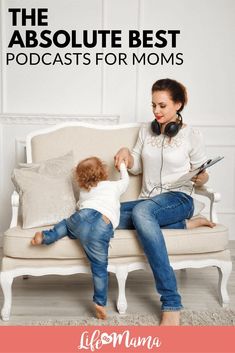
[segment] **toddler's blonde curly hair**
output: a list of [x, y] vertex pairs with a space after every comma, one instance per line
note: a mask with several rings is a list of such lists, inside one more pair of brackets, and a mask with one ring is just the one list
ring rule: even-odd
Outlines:
[[92, 156], [81, 161], [80, 161], [76, 167], [75, 172], [76, 178], [78, 182], [80, 188], [82, 188], [88, 191], [93, 187], [97, 186], [97, 185], [100, 181], [104, 181], [108, 179], [108, 172], [106, 164], [103, 162], [97, 157]]

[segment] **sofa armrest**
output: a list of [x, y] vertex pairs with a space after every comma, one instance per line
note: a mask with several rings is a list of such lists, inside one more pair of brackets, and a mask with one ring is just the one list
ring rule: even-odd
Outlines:
[[210, 202], [210, 220], [216, 223], [218, 223], [218, 217], [217, 215], [215, 203], [220, 201], [221, 200], [221, 196], [220, 193], [216, 192], [213, 192], [212, 188], [211, 188], [204, 185], [200, 187], [195, 187], [194, 191], [196, 195], [197, 194], [209, 198]]
[[11, 197], [12, 214], [12, 220], [11, 218], [10, 228], [16, 227], [18, 223], [19, 207], [19, 194], [15, 191], [14, 191]]

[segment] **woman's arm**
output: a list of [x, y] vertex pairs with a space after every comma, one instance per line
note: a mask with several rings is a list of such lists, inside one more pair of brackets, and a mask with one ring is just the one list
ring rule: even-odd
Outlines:
[[[192, 128], [190, 138], [191, 146], [190, 157], [190, 161], [192, 169], [192, 170], [198, 167], [202, 164], [207, 160], [207, 156], [203, 136], [202, 134], [198, 129]], [[208, 181], [209, 177], [209, 176], [205, 169], [204, 171], [195, 176], [191, 179], [195, 184], [195, 186], [199, 187], [206, 183]]]
[[137, 175], [141, 173], [142, 173], [142, 151], [145, 138], [146, 134], [146, 126], [144, 125], [140, 128], [137, 141], [132, 151], [125, 147], [121, 148], [117, 153], [114, 158], [115, 162], [115, 167], [120, 170], [120, 166], [121, 162], [124, 162], [126, 166], [132, 174]]
[[130, 169], [133, 167], [134, 161], [133, 157], [131, 154], [129, 149], [125, 147], [123, 147], [118, 151], [114, 157], [114, 161], [115, 167], [119, 170], [120, 170], [120, 166], [122, 162], [124, 162], [127, 168]]

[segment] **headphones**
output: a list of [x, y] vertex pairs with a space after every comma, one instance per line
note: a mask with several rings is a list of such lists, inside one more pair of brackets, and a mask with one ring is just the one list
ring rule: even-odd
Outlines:
[[[178, 111], [177, 113], [177, 121], [175, 122], [169, 122], [165, 127], [164, 131], [164, 135], [165, 135], [171, 138], [177, 135], [177, 134], [182, 127], [183, 123], [182, 117], [180, 113]], [[159, 135], [161, 134], [161, 124], [155, 119], [154, 119], [151, 124], [151, 129], [154, 134]]]

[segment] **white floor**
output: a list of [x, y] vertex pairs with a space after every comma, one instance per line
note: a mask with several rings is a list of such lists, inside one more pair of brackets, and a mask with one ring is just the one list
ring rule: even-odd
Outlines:
[[[16, 278], [13, 284], [13, 298], [11, 318], [9, 324], [13, 324], [22, 320], [22, 322], [43, 320], [44, 321], [52, 319], [59, 320], [64, 319], [69, 320], [75, 319], [79, 316], [93, 316], [92, 293], [92, 288], [91, 277], [88, 275], [73, 275], [68, 277], [60, 276], [28, 277], [28, 279]], [[186, 271], [176, 271], [179, 290], [185, 309], [196, 310], [204, 310], [208, 309], [215, 310], [221, 308], [218, 299], [218, 272], [216, 268], [208, 268], [204, 269], [189, 269]], [[152, 314], [160, 311], [160, 302], [155, 290], [152, 275], [142, 271], [137, 271], [130, 274], [127, 281], [126, 292], [128, 303], [128, 313]], [[117, 295], [117, 287], [116, 280], [114, 275], [110, 275], [109, 288], [109, 297], [108, 308], [109, 316], [118, 315], [115, 304]], [[230, 308], [235, 310], [235, 269], [233, 269], [228, 288], [230, 297]], [[235, 262], [235, 241], [231, 241], [230, 246], [232, 253], [233, 265]], [[0, 305], [2, 305], [3, 299], [2, 293], [0, 291]]]

